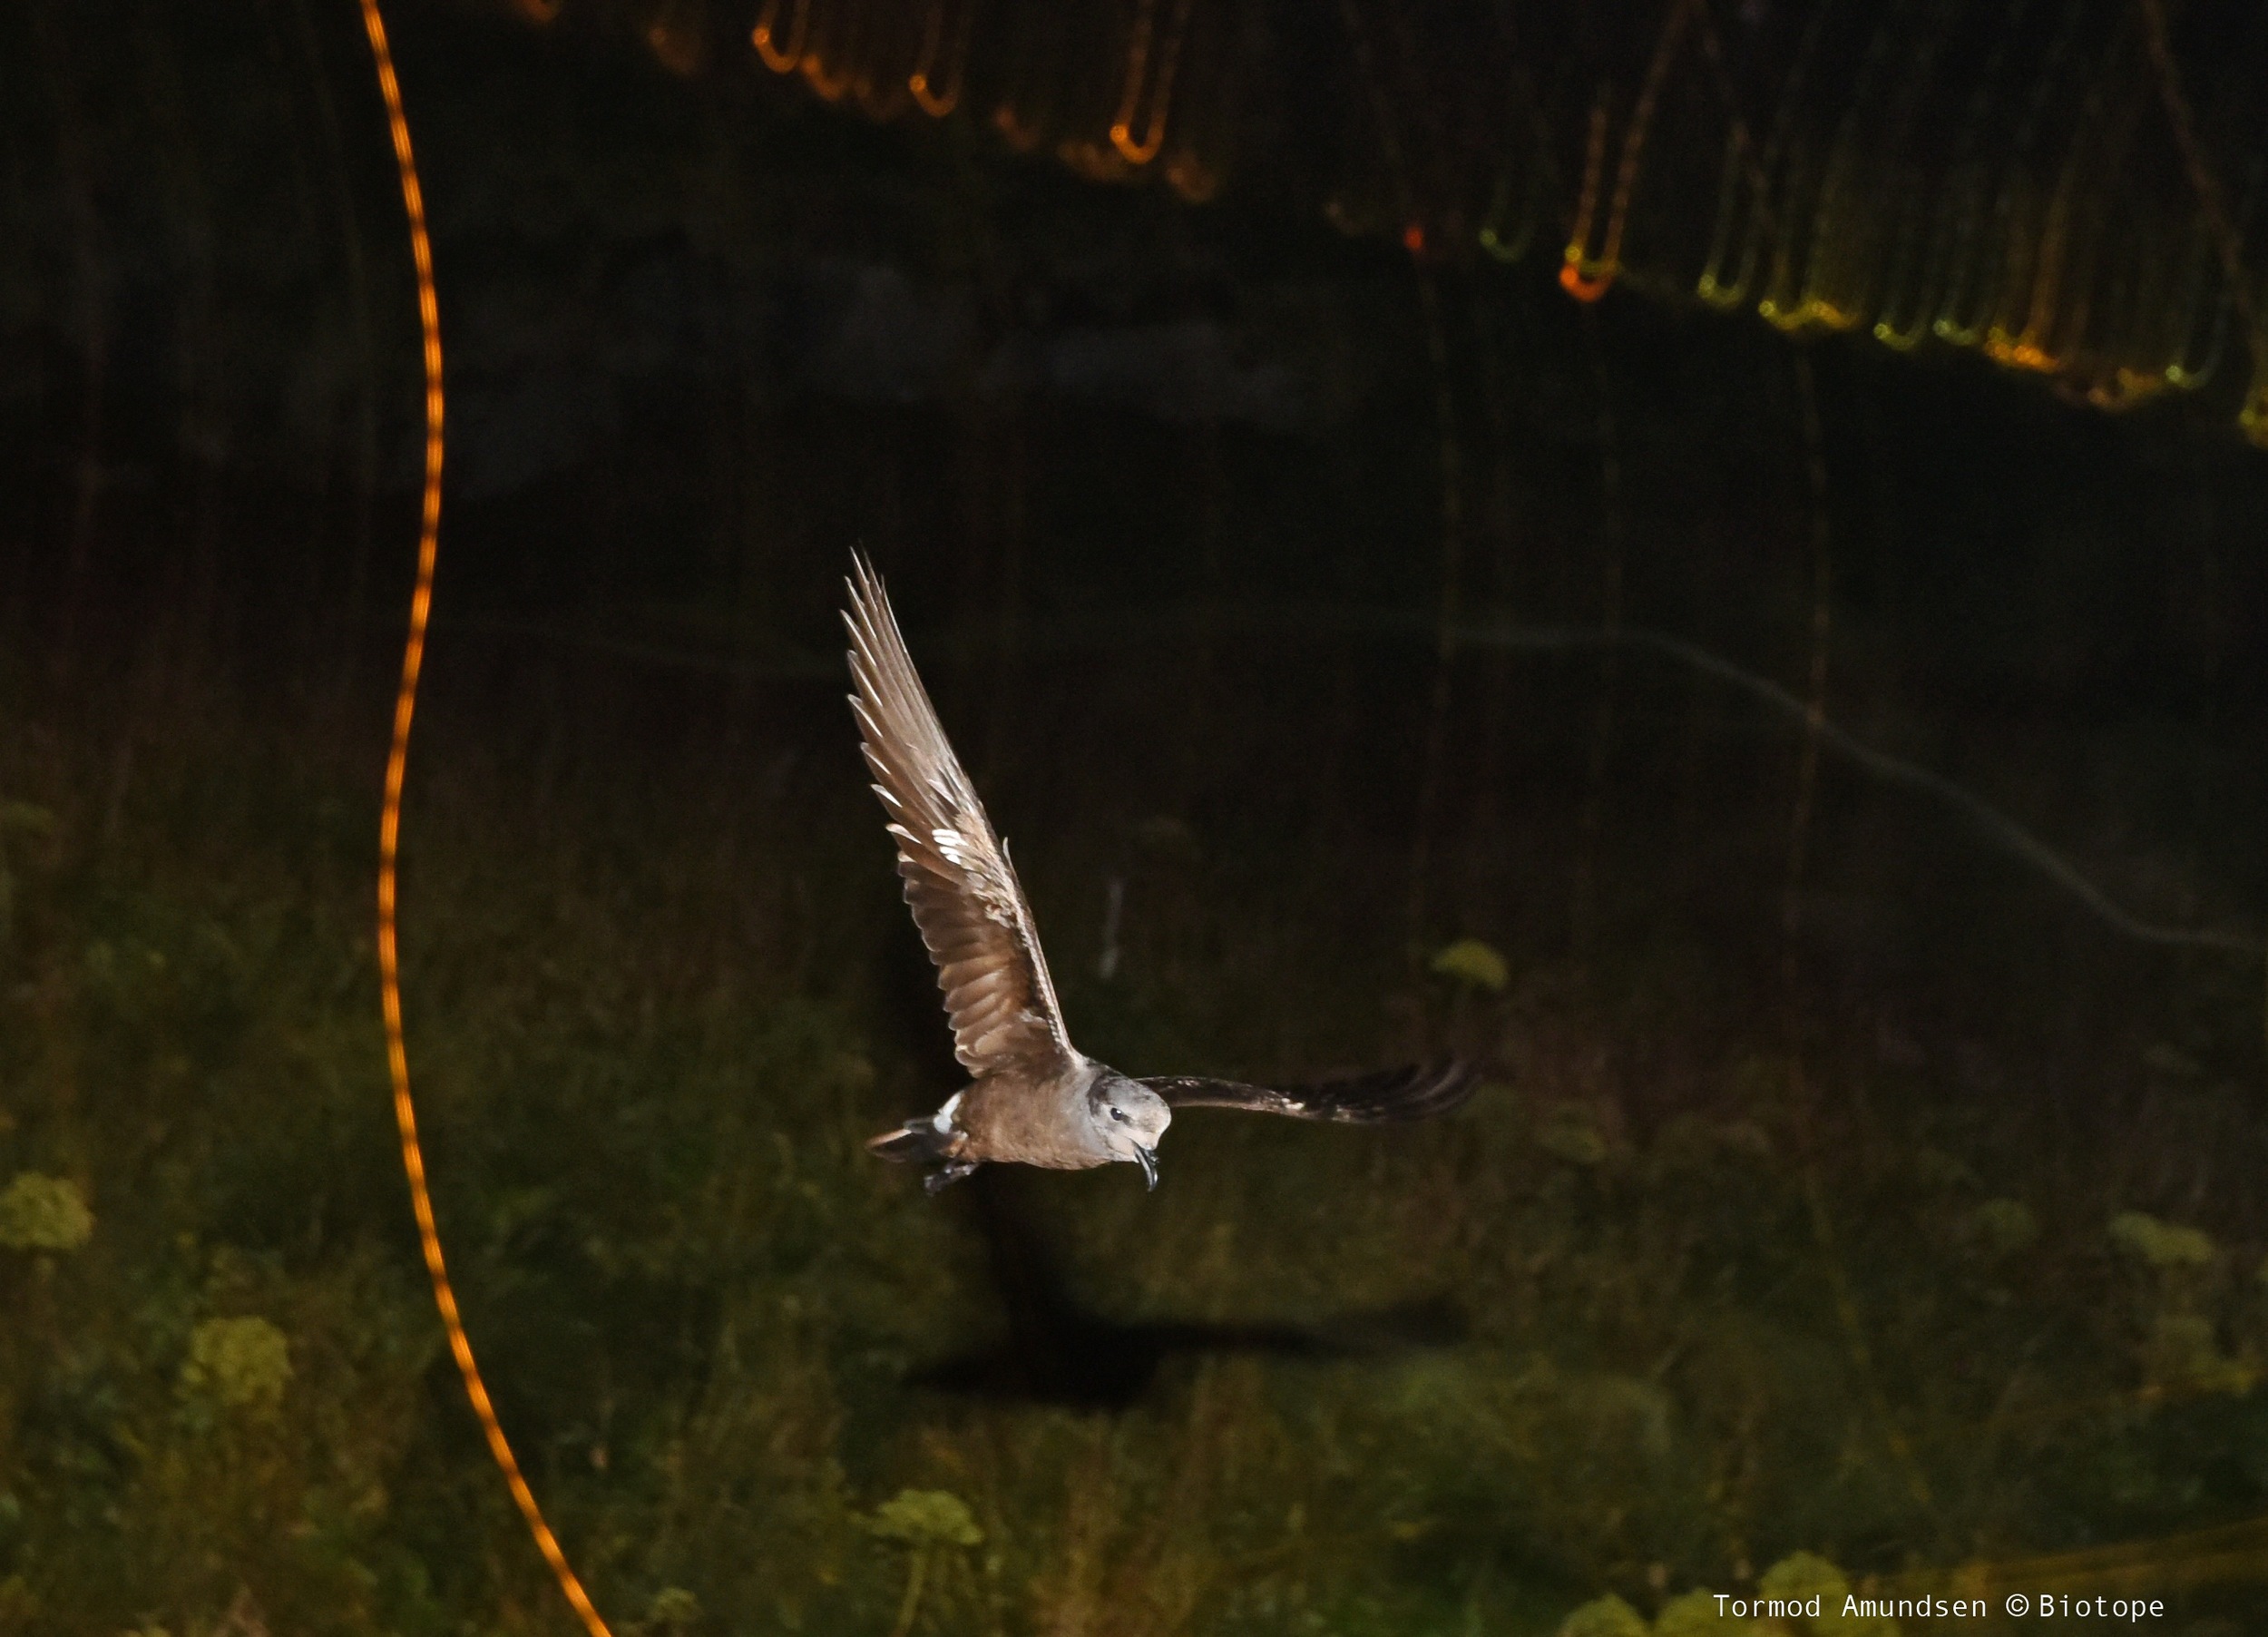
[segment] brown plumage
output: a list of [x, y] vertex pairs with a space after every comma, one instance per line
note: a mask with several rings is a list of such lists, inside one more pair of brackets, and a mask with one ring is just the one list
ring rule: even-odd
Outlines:
[[881, 582], [862, 554], [855, 555], [848, 589], [852, 706], [895, 846], [906, 901], [937, 970], [959, 1061], [973, 1081], [933, 1115], [876, 1136], [868, 1146], [885, 1159], [943, 1162], [927, 1182], [933, 1191], [988, 1162], [1019, 1162], [1055, 1169], [1084, 1169], [1118, 1161], [1139, 1163], [1154, 1187], [1157, 1145], [1178, 1106], [1231, 1107], [1344, 1123], [1418, 1119], [1453, 1109], [1471, 1094], [1474, 1078], [1461, 1064], [1394, 1071], [1315, 1086], [1278, 1089], [1185, 1077], [1137, 1081], [1083, 1056], [1070, 1044], [1029, 907], [1008, 855], [950, 745], [905, 647]]
[[945, 735], [906, 650], [879, 580], [863, 556], [855, 560], [849, 613], [850, 666], [857, 690], [850, 701], [862, 730], [864, 753], [890, 819], [908, 905], [937, 970], [960, 1063], [978, 1080], [1005, 1071], [1046, 1073], [1061, 1070], [1073, 1057], [1031, 917], [1010, 859]]

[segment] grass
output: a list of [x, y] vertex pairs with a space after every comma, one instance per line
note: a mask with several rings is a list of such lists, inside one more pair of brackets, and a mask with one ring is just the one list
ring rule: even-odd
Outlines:
[[[1168, 826], [1137, 838], [1122, 971], [1096, 978], [1090, 935], [1067, 919], [1051, 944], [1081, 1039], [1128, 1066], [1299, 1069], [1456, 1042], [1495, 1061], [1499, 1080], [1453, 1122], [1372, 1136], [1193, 1114], [1175, 1132], [1158, 1194], [1119, 1174], [1019, 1178], [1012, 1197], [1107, 1318], [1307, 1322], [1447, 1297], [1465, 1317], [1463, 1339], [1311, 1360], [1203, 1351], [1171, 1357], [1138, 1404], [1107, 1416], [910, 1387], [920, 1366], [995, 1338], [1000, 1307], [968, 1202], [869, 1160], [863, 1137], [952, 1084], [877, 833], [847, 776], [791, 770], [768, 783], [665, 759], [655, 776], [605, 758], [526, 778], [509, 733], [441, 721], [410, 811], [405, 923], [409, 1028], [445, 1238], [504, 1423], [581, 1570], [620, 1630], [652, 1632], [1540, 1633], [1609, 1592], [1646, 1616], [1693, 1589], [1744, 1590], [1799, 1550], [1862, 1576], [2166, 1533], [2268, 1511], [2268, 1304], [2259, 1246], [2181, 1178], [2205, 1147], [2258, 1144], [2248, 1102], [2172, 1047], [2121, 1066], [2153, 1120], [2122, 1152], [2056, 1123], [2055, 1063], [1894, 1049], [1828, 1015], [1801, 1033], [1809, 1101], [1792, 1093], [1791, 1035], [1690, 939], [1604, 939], [1592, 960], [1468, 949], [1439, 972], [1321, 938], [1299, 885], [1319, 858]], [[368, 927], [369, 776], [305, 735], [220, 710], [133, 734], [124, 779], [117, 723], [0, 730], [13, 911], [0, 968], [0, 1632], [556, 1632], [567, 1619], [478, 1444], [429, 1311], [386, 1115]], [[1043, 914], [1097, 897], [1105, 861], [1066, 848], [1025, 858]]]

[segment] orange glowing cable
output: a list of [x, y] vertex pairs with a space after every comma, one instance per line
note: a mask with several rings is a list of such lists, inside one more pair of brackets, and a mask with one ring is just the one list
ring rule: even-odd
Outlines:
[[855, 69], [848, 64], [847, 50], [845, 54], [846, 66], [832, 70], [824, 53], [815, 47], [805, 54], [799, 64], [802, 74], [812, 91], [828, 103], [839, 103], [851, 88]]
[[934, 118], [943, 118], [956, 107], [961, 97], [974, 5], [964, 4], [950, 44], [951, 54], [942, 82], [938, 70], [939, 55], [947, 46], [943, 0], [934, 0], [928, 16], [921, 55], [908, 81], [908, 87], [921, 111]]
[[1131, 136], [1132, 123], [1139, 110], [1154, 22], [1156, 0], [1140, 0], [1129, 43], [1126, 74], [1119, 108], [1110, 130], [1111, 141], [1133, 162], [1144, 162], [1147, 157], [1127, 151], [1135, 147]]
[[[2070, 387], [2083, 385], [2087, 400], [2100, 407], [2117, 407], [2122, 387], [2116, 372], [2123, 366], [2132, 379], [2136, 358], [2123, 297], [2129, 293], [2114, 285], [2106, 289], [2119, 236], [2110, 230], [2111, 202], [2146, 97], [2131, 90], [2104, 119], [2097, 147], [2083, 167], [2096, 185], [2082, 188], [2074, 218], [2077, 246], [2068, 252], [2068, 271], [2058, 270], [2068, 290], [2065, 335]], [[2068, 166], [2075, 174], [2081, 171], [2080, 142], [2075, 139]], [[2108, 99], [2099, 83], [2090, 88], [2090, 103], [2097, 109]]]
[[1583, 181], [1575, 220], [1559, 278], [1563, 288], [1579, 301], [1591, 304], [1600, 299], [1612, 282], [1611, 271], [1604, 277], [1593, 277], [1594, 265], [1588, 261], [1588, 243], [1597, 202], [1604, 156], [1608, 117], [1607, 102], [1608, 89], [1603, 83], [1591, 113]]
[[903, 19], [894, 14], [865, 18], [865, 27], [855, 36], [851, 95], [860, 109], [870, 118], [884, 124], [894, 120], [911, 99], [911, 76], [903, 63], [904, 41]]
[[[2090, 200], [2103, 198], [2117, 168], [2113, 152], [2122, 140], [2117, 133], [2105, 133], [2104, 88], [2099, 73], [2087, 84], [2076, 127], [2048, 204], [2033, 256], [2030, 289], [2012, 292], [2021, 309], [2021, 328], [1997, 330], [1986, 350], [1996, 361], [2038, 373], [2058, 373], [2074, 363], [2086, 343], [2088, 289], [2084, 270], [2072, 274], [2074, 229]], [[2060, 354], [2052, 348], [2060, 319], [2068, 343]], [[2083, 189], [2090, 177], [2097, 182], [2097, 190]], [[2072, 293], [2067, 310], [2063, 300], [2067, 289]]]
[[1585, 260], [1580, 250], [1588, 237], [1589, 209], [1585, 205], [1581, 231], [1570, 245], [1570, 258], [1561, 275], [1562, 285], [1579, 300], [1591, 303], [1602, 296], [1618, 274], [1621, 248], [1651, 121], [1669, 69], [1675, 60], [1691, 7], [1683, 0], [1674, 0], [1662, 29], [1641, 90], [1627, 126], [1600, 256], [1595, 262]]
[[432, 601], [440, 515], [445, 405], [442, 352], [431, 248], [407, 122], [377, 0], [359, 0], [397, 161], [417, 286], [425, 384], [425, 473], [415, 580], [384, 784], [377, 879], [377, 951], [387, 1059], [403, 1160], [424, 1257], [440, 1316], [470, 1403], [492, 1454], [540, 1551], [591, 1637], [611, 1636], [574, 1573], [521, 1471], [495, 1414], [460, 1316], [435, 1224], [412, 1100], [403, 1025], [397, 955], [397, 867], [402, 801], [409, 742]]
[[995, 129], [1012, 151], [1021, 153], [1030, 152], [1039, 145], [1045, 133], [1045, 115], [1026, 121], [1011, 102], [1004, 101], [994, 109], [992, 122]]
[[1166, 173], [1168, 182], [1184, 201], [1192, 204], [1206, 204], [1217, 195], [1221, 183], [1221, 175], [1195, 152], [1185, 149], [1168, 159]]
[[[810, 24], [809, 36], [797, 67], [812, 91], [829, 103], [840, 102], [850, 91], [856, 71], [856, 56], [862, 20], [859, 0], [840, 0]], [[816, 8], [816, 0], [797, 0], [807, 12]]]
[[752, 31], [751, 41], [767, 67], [782, 75], [795, 72], [801, 62], [809, 28], [810, 0], [795, 0], [794, 19], [784, 48], [778, 44], [777, 18], [781, 0], [768, 0]]
[[2199, 137], [2169, 41], [2166, 16], [2158, 0], [2136, 0], [2164, 109], [2224, 273], [2226, 303], [2234, 306], [2244, 328], [2246, 344], [2253, 363], [2253, 374], [2238, 422], [2244, 434], [2255, 445], [2268, 448], [2268, 335], [2242, 254], [2242, 236], [2224, 201], [2218, 178]]
[[[1129, 43], [1127, 73], [1120, 105], [1109, 134], [1114, 149], [1130, 163], [1142, 166], [1154, 158], [1163, 144], [1181, 44], [1194, 0], [1178, 0], [1161, 51], [1158, 54], [1155, 80], [1145, 83], [1151, 55], [1156, 0], [1144, 0]], [[1133, 132], [1147, 88], [1149, 104], [1145, 133], [1138, 140]]]

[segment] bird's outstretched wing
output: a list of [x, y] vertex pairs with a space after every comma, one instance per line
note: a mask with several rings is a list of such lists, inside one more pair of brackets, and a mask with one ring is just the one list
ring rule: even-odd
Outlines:
[[845, 621], [850, 635], [849, 662], [856, 691], [850, 698], [897, 853], [906, 901], [937, 970], [960, 1063], [975, 1077], [1010, 1066], [1056, 1073], [1075, 1062], [1031, 913], [1008, 857], [941, 726], [904, 642], [880, 579], [861, 553], [855, 556]]
[[1452, 1112], [1470, 1099], [1478, 1086], [1478, 1073], [1469, 1064], [1449, 1063], [1411, 1066], [1296, 1087], [1271, 1088], [1204, 1078], [1175, 1077], [1144, 1079], [1141, 1083], [1158, 1093], [1172, 1107], [1222, 1107], [1280, 1114], [1307, 1120], [1351, 1123], [1377, 1123], [1419, 1120]]

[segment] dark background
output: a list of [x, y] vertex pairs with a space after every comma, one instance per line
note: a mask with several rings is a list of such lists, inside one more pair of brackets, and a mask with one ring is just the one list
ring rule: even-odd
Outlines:
[[[507, 1425], [603, 1608], [656, 1629], [1035, 1631], [1548, 1631], [1585, 1599], [1745, 1588], [1801, 1550], [1858, 1577], [2120, 1549], [2200, 1632], [2244, 1602], [2180, 1536], [2268, 1513], [2260, 1209], [2266, 455], [2256, 445], [2261, 19], [2239, 7], [818, 6], [806, 72], [767, 72], [731, 7], [562, 6], [398, 5], [390, 21], [434, 233], [450, 408], [438, 599], [406, 825], [405, 983], [444, 1229]], [[556, 1629], [562, 1620], [436, 1351], [387, 1126], [368, 927], [377, 788], [416, 531], [423, 386], [406, 230], [367, 44], [353, 6], [265, 0], [231, 10], [27, 5], [0, 22], [0, 1171], [72, 1180], [93, 1210], [83, 1246], [11, 1228], [0, 1465], [0, 1630]], [[1287, 1077], [1456, 1048], [1488, 1064], [1491, 1087], [1449, 1126], [1380, 1139], [1184, 1122], [1150, 1202], [1104, 1177], [1010, 1179], [932, 1204], [857, 1142], [958, 1083], [840, 702], [839, 579], [856, 544], [882, 566], [948, 727], [1019, 858], [1081, 1045], [1129, 1070]], [[1108, 142], [1132, 41], [1179, 29], [1179, 79], [1158, 158], [1130, 165]], [[287, 1338], [288, 1381], [232, 1396], [188, 1366], [209, 1320], [257, 1317]], [[916, 1599], [875, 1508], [905, 1488], [963, 1496], [986, 1542], [929, 1547]], [[962, 103], [933, 120], [892, 88], [967, 19]], [[1559, 247], [1594, 274], [1622, 173], [1634, 202], [1604, 296], [1572, 299]], [[1748, 236], [1757, 271], [1735, 311], [1694, 294]], [[1501, 982], [1434, 959], [1463, 938], [1502, 957]], [[1950, 332], [1891, 348], [1917, 312]]]

